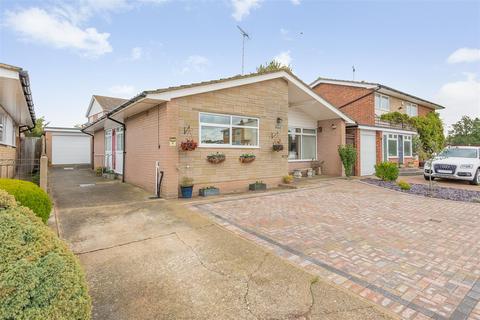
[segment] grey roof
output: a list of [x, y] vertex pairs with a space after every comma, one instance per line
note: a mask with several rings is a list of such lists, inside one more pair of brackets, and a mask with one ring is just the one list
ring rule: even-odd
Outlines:
[[376, 86], [380, 89], [383, 88], [387, 90], [393, 91], [399, 94], [407, 96], [411, 98], [416, 99], [435, 106], [436, 108], [440, 109], [444, 109], [445, 107], [436, 103], [418, 97], [404, 92], [385, 85], [378, 83], [362, 81], [347, 80], [339, 79], [327, 78], [323, 77], [319, 77], [314, 81], [312, 82], [310, 86], [319, 81], [332, 81], [345, 83], [346, 87], [350, 84], [367, 85]]
[[104, 111], [110, 111], [119, 106], [129, 100], [127, 99], [113, 97], [97, 95], [92, 95], [95, 99], [100, 105]]

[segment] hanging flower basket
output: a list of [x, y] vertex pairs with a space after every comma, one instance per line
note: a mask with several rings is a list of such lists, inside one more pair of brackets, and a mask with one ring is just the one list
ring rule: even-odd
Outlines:
[[186, 140], [181, 142], [181, 143], [180, 147], [182, 151], [192, 151], [196, 149], [197, 147], [197, 142], [193, 141], [195, 140], [188, 139]]
[[273, 144], [273, 151], [274, 151], [278, 152], [283, 150], [284, 148], [283, 144]]
[[213, 164], [218, 164], [224, 161], [225, 161], [226, 157], [225, 154], [216, 152], [218, 153], [208, 155], [207, 157], [207, 161]]
[[256, 158], [257, 157], [253, 154], [243, 154], [239, 157], [239, 161], [242, 163], [249, 163], [253, 162]]

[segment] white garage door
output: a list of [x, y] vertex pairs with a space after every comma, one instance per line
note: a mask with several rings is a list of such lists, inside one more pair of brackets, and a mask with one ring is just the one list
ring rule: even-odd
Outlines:
[[365, 131], [361, 130], [360, 149], [361, 149], [360, 156], [360, 160], [361, 174], [362, 176], [367, 175], [372, 175], [375, 171], [374, 167], [376, 163], [376, 140], [375, 131]]
[[52, 165], [67, 164], [89, 164], [91, 159], [90, 142], [90, 137], [85, 135], [52, 135]]

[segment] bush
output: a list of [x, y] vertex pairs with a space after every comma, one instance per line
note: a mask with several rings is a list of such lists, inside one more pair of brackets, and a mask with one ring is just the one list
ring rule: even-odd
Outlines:
[[25, 181], [12, 179], [0, 179], [0, 188], [6, 191], [10, 194], [14, 196], [16, 200], [20, 205], [30, 208], [37, 216], [41, 218], [43, 222], [47, 221], [51, 212], [52, 204], [48, 194], [39, 187], [33, 183]]
[[8, 197], [5, 191], [0, 190], [0, 207], [5, 208], [0, 210], [0, 274], [0, 319], [90, 319], [91, 305], [83, 272], [77, 259], [68, 249], [66, 245], [28, 208], [15, 205], [13, 199]]
[[382, 162], [382, 163], [375, 165], [375, 175], [379, 178], [385, 181], [395, 181], [398, 177], [399, 174], [399, 170], [397, 164], [388, 162]]
[[338, 148], [339, 155], [343, 164], [345, 171], [346, 176], [349, 177], [353, 174], [352, 173], [353, 166], [356, 160], [356, 156], [357, 156], [355, 147], [351, 145], [343, 145]]
[[294, 179], [293, 175], [287, 175], [283, 177], [283, 182], [288, 184], [292, 182]]
[[396, 184], [402, 189], [400, 190], [404, 190], [406, 191], [411, 189], [411, 188], [410, 184], [405, 181], [400, 181]]

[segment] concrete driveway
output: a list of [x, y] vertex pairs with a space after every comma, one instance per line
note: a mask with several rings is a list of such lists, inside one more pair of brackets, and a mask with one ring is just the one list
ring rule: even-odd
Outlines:
[[93, 319], [327, 319], [390, 319], [392, 315], [363, 298], [356, 297], [340, 287], [326, 282], [321, 279], [251, 242], [239, 237], [196, 212], [188, 210], [178, 201], [153, 200], [143, 191], [127, 184], [106, 181], [92, 176], [88, 169], [66, 170], [57, 167], [49, 172], [51, 190], [54, 200], [59, 232], [79, 257], [86, 271], [90, 293], [93, 299]]
[[355, 293], [389, 309], [406, 319], [480, 319], [480, 204], [449, 201], [409, 195], [365, 184], [358, 181], [333, 180], [318, 183], [317, 187], [274, 194], [261, 194], [241, 199], [224, 199], [214, 202], [194, 205], [198, 209], [233, 231], [258, 243], [305, 268]]

